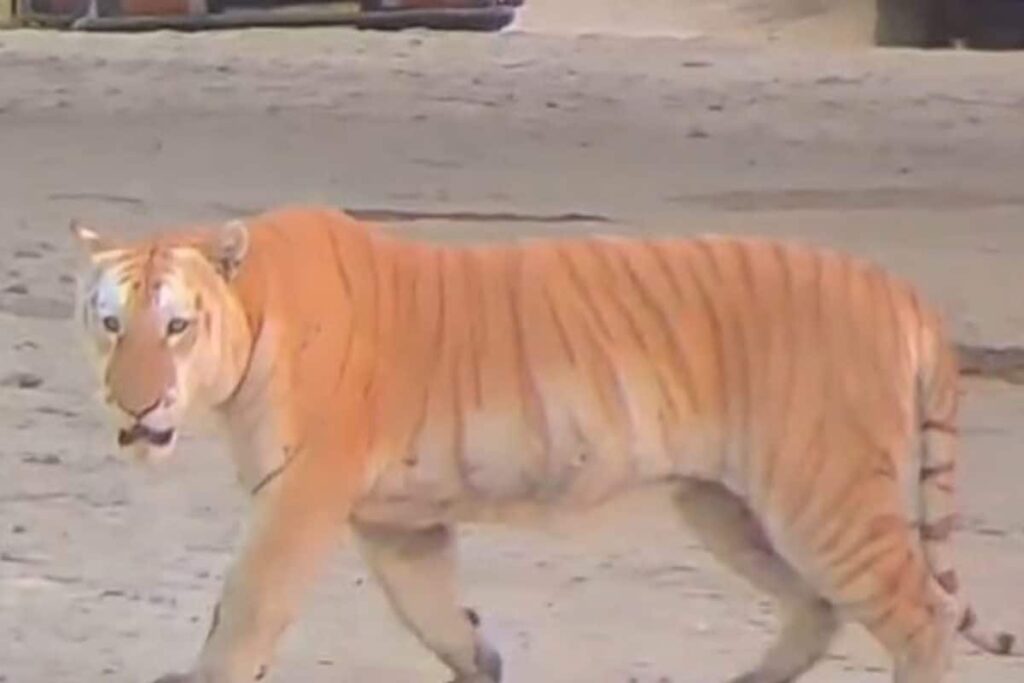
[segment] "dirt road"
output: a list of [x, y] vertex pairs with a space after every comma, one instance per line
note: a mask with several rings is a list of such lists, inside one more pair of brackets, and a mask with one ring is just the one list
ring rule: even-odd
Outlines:
[[[1024, 342], [1020, 263], [1024, 262], [1024, 78], [1024, 58], [1014, 55], [884, 53], [694, 38], [540, 35], [518, 32], [495, 36], [385, 35], [315, 30], [117, 37], [0, 33], [0, 268], [0, 682], [21, 683], [143, 682], [189, 662], [201, 638], [238, 530], [243, 501], [219, 447], [201, 436], [185, 441], [178, 458], [156, 472], [135, 471], [114, 459], [113, 440], [91, 398], [92, 384], [67, 322], [73, 260], [65, 226], [73, 215], [125, 233], [180, 219], [219, 218], [283, 202], [324, 200], [394, 222], [394, 229], [431, 237], [460, 239], [575, 231], [667, 233], [751, 232], [800, 237], [867, 255], [910, 277], [949, 312], [959, 340], [994, 344]], [[478, 606], [507, 659], [511, 682], [551, 683], [717, 682], [755, 661], [775, 625], [769, 605], [717, 566], [657, 501], [628, 501], [599, 514], [579, 532], [468, 529], [463, 573], [469, 602]], [[1008, 385], [971, 381], [965, 418], [965, 531], [959, 536], [964, 578], [985, 617], [1024, 634], [1020, 579], [1024, 574], [1024, 507], [1018, 494], [1024, 473], [1024, 392]], [[443, 681], [444, 673], [397, 625], [351, 549], [344, 550], [284, 646], [274, 681]], [[850, 628], [809, 683], [865, 683], [888, 680], [886, 659], [859, 629]], [[961, 646], [956, 680], [989, 683], [1024, 680], [1022, 660], [993, 660]]]

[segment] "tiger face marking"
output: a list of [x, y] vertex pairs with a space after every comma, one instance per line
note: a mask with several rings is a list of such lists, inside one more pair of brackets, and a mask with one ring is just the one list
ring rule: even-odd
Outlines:
[[214, 301], [243, 261], [247, 243], [246, 226], [236, 221], [202, 239], [182, 242], [154, 240], [135, 244], [118, 244], [75, 222], [71, 229], [87, 258], [79, 276], [75, 318], [83, 332], [100, 381], [102, 398], [113, 420], [118, 446], [142, 461], [157, 461], [173, 453], [180, 427], [191, 407], [210, 394], [206, 385], [215, 375], [221, 341], [216, 311], [208, 310], [203, 301]]

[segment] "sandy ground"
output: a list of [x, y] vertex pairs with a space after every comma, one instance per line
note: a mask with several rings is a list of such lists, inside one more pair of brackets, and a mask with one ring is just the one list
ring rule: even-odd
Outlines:
[[[1024, 343], [1019, 265], [1024, 257], [1024, 85], [1022, 56], [829, 50], [805, 43], [714, 37], [681, 29], [676, 37], [570, 36], [552, 19], [546, 36], [525, 30], [490, 36], [262, 31], [194, 36], [105, 37], [32, 33], [0, 34], [0, 327], [0, 680], [5, 683], [142, 682], [189, 662], [200, 641], [238, 530], [243, 501], [219, 447], [199, 435], [186, 440], [177, 459], [156, 471], [138, 471], [120, 463], [91, 397], [92, 384], [67, 322], [73, 258], [65, 227], [72, 215], [127, 233], [178, 219], [218, 218], [287, 201], [321, 200], [399, 221], [394, 229], [435, 238], [467, 239], [561, 232], [751, 232], [800, 237], [867, 255], [914, 279], [948, 311], [959, 340], [990, 344]], [[629, 501], [550, 531], [467, 528], [463, 560], [467, 601], [478, 606], [505, 656], [513, 683], [719, 682], [755, 660], [776, 626], [769, 604], [716, 565], [659, 501]], [[1024, 392], [1008, 385], [973, 381], [967, 387], [963, 533], [959, 536], [965, 580], [985, 617], [1024, 634], [1024, 506], [1020, 501]], [[283, 646], [274, 681], [444, 681], [444, 672], [397, 626], [351, 548], [343, 550]], [[810, 683], [888, 681], [886, 658], [859, 628], [849, 628]], [[954, 680], [987, 683], [1024, 681], [1024, 661], [988, 659], [961, 646]]]
[[598, 33], [638, 37], [669, 36], [683, 38], [710, 33], [720, 37], [739, 38], [749, 42], [780, 42], [790, 44], [797, 40], [803, 46], [862, 47], [870, 44], [873, 26], [875, 0], [528, 0], [517, 19], [517, 26], [530, 32], [563, 35]]

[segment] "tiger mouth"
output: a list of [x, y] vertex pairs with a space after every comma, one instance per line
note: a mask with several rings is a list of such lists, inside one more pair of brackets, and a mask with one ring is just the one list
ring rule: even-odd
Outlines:
[[141, 440], [151, 445], [160, 447], [169, 445], [174, 436], [175, 429], [159, 430], [153, 430], [141, 424], [137, 424], [129, 429], [121, 429], [118, 434], [118, 445], [121, 447], [127, 447]]

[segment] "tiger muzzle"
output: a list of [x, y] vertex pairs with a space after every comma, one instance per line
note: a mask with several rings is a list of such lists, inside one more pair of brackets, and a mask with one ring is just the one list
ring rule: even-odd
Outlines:
[[138, 422], [129, 429], [121, 429], [118, 434], [118, 445], [121, 447], [127, 447], [136, 443], [139, 441], [143, 441], [151, 445], [160, 447], [169, 445], [174, 436], [174, 429], [158, 430], [151, 429]]

